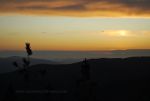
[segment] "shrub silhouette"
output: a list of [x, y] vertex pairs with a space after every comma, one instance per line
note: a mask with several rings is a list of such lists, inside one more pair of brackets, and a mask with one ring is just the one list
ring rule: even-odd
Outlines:
[[23, 61], [26, 66], [29, 66], [30, 64], [30, 55], [32, 55], [32, 51], [30, 45], [30, 43], [25, 43], [26, 45], [27, 58], [26, 60], [24, 57]]
[[30, 43], [26, 43], [26, 49], [28, 56], [32, 55], [32, 51], [30, 45]]
[[86, 58], [85, 58], [81, 65], [81, 74], [82, 76], [80, 80], [77, 80], [76, 85], [77, 83], [77, 89], [75, 93], [75, 97], [76, 96], [78, 101], [95, 101], [95, 95], [96, 89], [95, 91], [96, 87], [96, 82], [91, 81], [90, 78], [90, 66]]
[[25, 43], [26, 47], [24, 48], [26, 48], [27, 56], [26, 58], [22, 58], [23, 63], [24, 64], [20, 67], [16, 61], [13, 62], [13, 65], [18, 68], [21, 67], [19, 68], [24, 68], [19, 72], [24, 73], [24, 77], [25, 81], [28, 81], [29, 79], [29, 74], [27, 70], [28, 66], [29, 68], [30, 62], [30, 56], [33, 54], [30, 46], [30, 43]]
[[30, 60], [29, 62], [26, 58], [22, 58], [23, 64], [24, 62], [23, 67], [26, 68], [29, 66], [30, 62]]
[[[27, 58], [23, 58], [22, 60], [24, 64], [23, 64], [22, 68], [27, 69], [25, 68], [29, 67], [30, 63], [30, 57], [32, 54], [32, 49], [31, 51], [30, 43], [25, 43], [26, 46]], [[15, 67], [19, 67], [18, 63], [15, 61], [14, 60], [13, 64]]]
[[90, 78], [90, 67], [88, 63], [87, 64], [87, 59], [85, 57], [85, 59], [82, 63], [81, 69], [82, 77], [83, 80], [89, 80]]
[[19, 67], [17, 62], [15, 62], [17, 61], [13, 62], [13, 64], [15, 67]]
[[[23, 65], [21, 66], [20, 67], [16, 61], [13, 62], [13, 65], [18, 68], [24, 68], [18, 72], [23, 73], [24, 73], [24, 79], [25, 81], [29, 81], [30, 74], [28, 70], [29, 65], [30, 67], [31, 60], [30, 62], [30, 57], [33, 53], [31, 48], [30, 43], [26, 42], [28, 43], [25, 43], [25, 47], [27, 55], [27, 57], [26, 58], [22, 58]], [[42, 77], [44, 77], [46, 75], [47, 71], [45, 69], [41, 69], [39, 72]]]

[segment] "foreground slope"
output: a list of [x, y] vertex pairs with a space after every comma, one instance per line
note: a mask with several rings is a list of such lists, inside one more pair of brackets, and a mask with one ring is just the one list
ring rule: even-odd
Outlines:
[[[110, 59], [92, 59], [87, 61], [90, 67], [90, 80], [85, 83], [80, 83], [82, 78], [81, 70], [82, 62], [71, 64], [61, 64], [55, 65], [43, 64], [31, 66], [27, 71], [20, 70], [10, 73], [0, 75], [0, 87], [1, 99], [8, 101], [12, 100], [17, 101], [27, 101], [39, 100], [44, 101], [42, 100], [49, 101], [79, 101], [83, 98], [87, 101], [150, 101], [150, 82], [149, 84], [150, 78], [150, 57], [137, 57], [133, 58], [129, 58], [123, 59], [118, 58]], [[91, 89], [91, 94], [89, 94], [87, 89]], [[92, 97], [87, 97], [87, 95], [90, 96]]]

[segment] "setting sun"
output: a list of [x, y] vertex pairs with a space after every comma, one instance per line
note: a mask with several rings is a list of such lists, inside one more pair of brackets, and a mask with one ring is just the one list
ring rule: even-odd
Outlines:
[[119, 35], [122, 36], [127, 36], [127, 31], [122, 30], [122, 31], [119, 32]]

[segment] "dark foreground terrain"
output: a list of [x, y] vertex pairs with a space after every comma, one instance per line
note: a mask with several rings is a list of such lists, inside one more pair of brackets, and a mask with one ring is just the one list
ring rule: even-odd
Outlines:
[[[0, 101], [150, 101], [150, 57], [137, 57], [135, 58], [130, 58], [122, 59], [118, 58], [110, 59], [95, 59], [87, 60], [87, 63], [90, 68], [89, 70], [89, 74], [82, 71], [83, 62], [75, 63], [74, 64], [52, 65], [41, 64], [32, 66], [25, 70], [16, 70], [18, 71], [2, 74], [0, 76]], [[91, 78], [85, 79], [87, 75]]]

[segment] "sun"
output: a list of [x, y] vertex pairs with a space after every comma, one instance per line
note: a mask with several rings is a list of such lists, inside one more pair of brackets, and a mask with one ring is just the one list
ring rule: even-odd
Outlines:
[[119, 35], [122, 36], [127, 36], [127, 32], [123, 30], [121, 31], [119, 31]]

